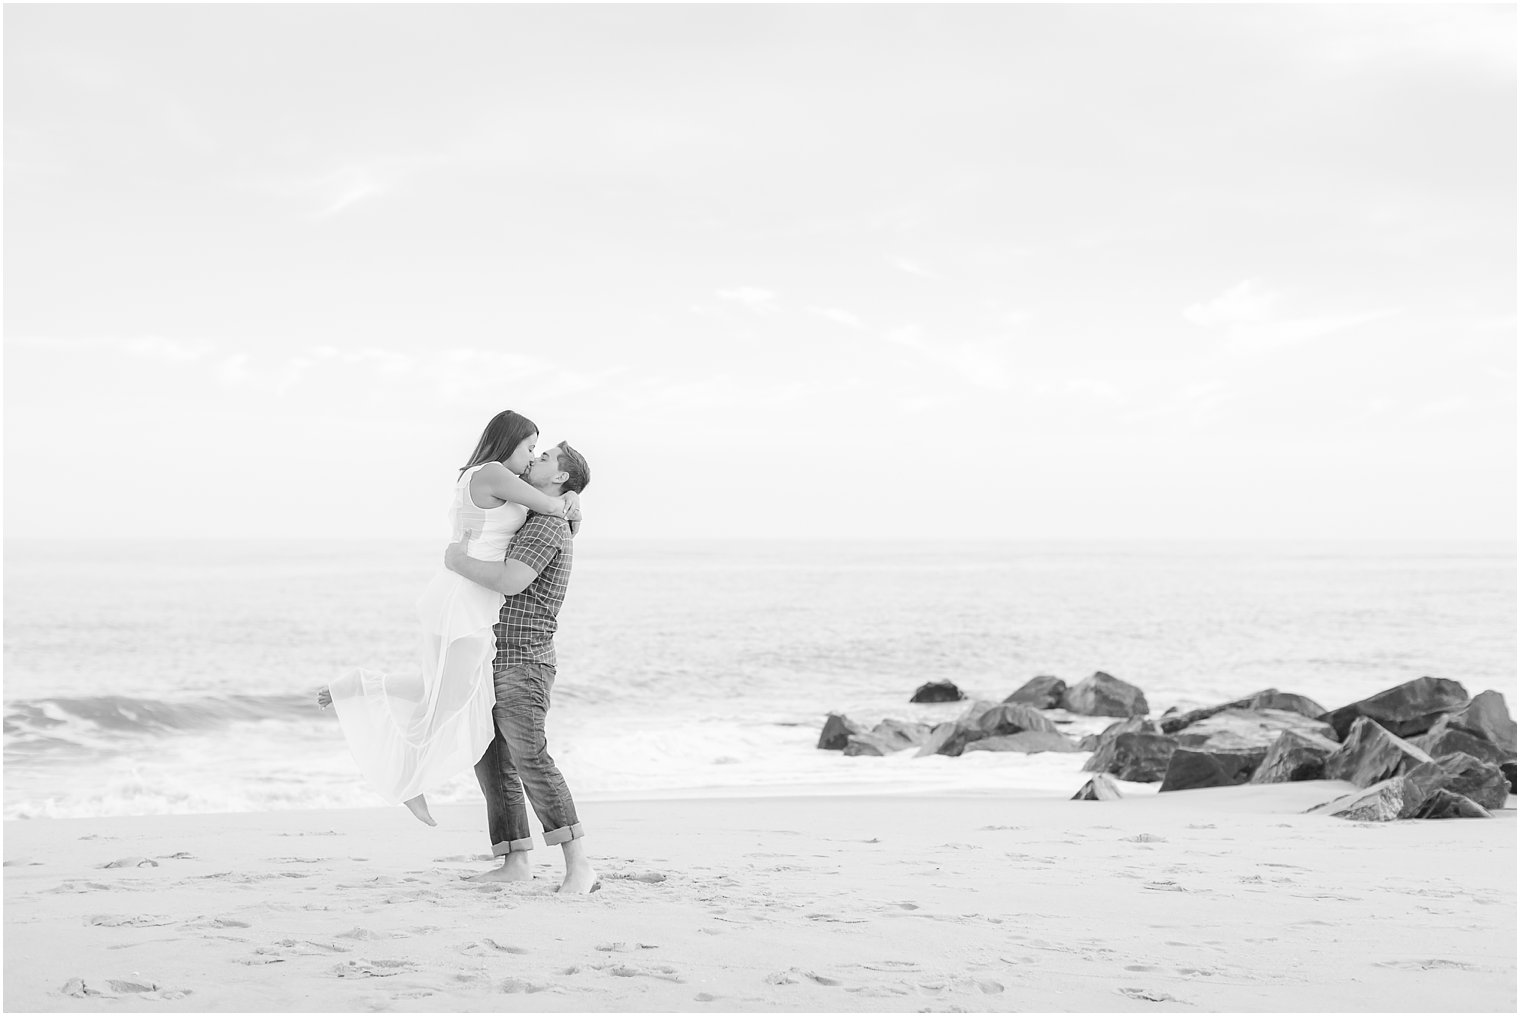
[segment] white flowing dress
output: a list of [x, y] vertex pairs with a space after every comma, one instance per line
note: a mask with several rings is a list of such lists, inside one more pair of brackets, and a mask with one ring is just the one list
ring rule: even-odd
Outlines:
[[[364, 669], [351, 670], [330, 685], [331, 699], [349, 748], [368, 784], [390, 803], [400, 803], [472, 767], [493, 740], [495, 625], [505, 596], [441, 568], [417, 602], [420, 625], [420, 672], [416, 675], [387, 675]], [[466, 471], [455, 488], [449, 514], [453, 543], [468, 529], [478, 534], [467, 550], [472, 558], [503, 561], [508, 543], [526, 518], [527, 508], [510, 502], [488, 510], [475, 506], [468, 486], [479, 465]]]

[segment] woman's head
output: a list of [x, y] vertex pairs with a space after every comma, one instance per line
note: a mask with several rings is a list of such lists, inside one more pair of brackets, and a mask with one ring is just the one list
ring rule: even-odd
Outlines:
[[534, 444], [538, 436], [536, 424], [515, 411], [507, 410], [498, 414], [487, 424], [470, 459], [460, 471], [489, 462], [502, 462], [513, 474], [520, 474], [526, 469], [532, 458]]

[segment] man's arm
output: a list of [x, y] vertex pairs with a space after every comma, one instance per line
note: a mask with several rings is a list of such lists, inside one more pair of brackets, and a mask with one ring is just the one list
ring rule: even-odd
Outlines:
[[509, 546], [507, 559], [501, 562], [477, 560], [468, 556], [467, 547], [474, 534], [466, 531], [461, 541], [446, 548], [444, 561], [445, 567], [478, 584], [509, 596], [520, 594], [532, 583], [553, 558], [562, 545], [564, 520], [549, 516], [534, 516], [527, 521]]
[[501, 562], [483, 561], [469, 557], [465, 551], [468, 535], [465, 540], [448, 546], [445, 556], [445, 566], [473, 582], [511, 597], [522, 592], [539, 574], [524, 562], [510, 559]]

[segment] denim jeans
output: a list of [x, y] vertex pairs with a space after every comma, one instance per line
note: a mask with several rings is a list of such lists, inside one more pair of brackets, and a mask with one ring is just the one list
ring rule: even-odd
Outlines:
[[531, 804], [542, 825], [545, 844], [553, 846], [584, 835], [568, 786], [548, 752], [545, 725], [556, 668], [540, 663], [497, 664], [494, 673], [496, 704], [493, 711], [496, 727], [493, 741], [474, 769], [486, 801], [488, 828], [495, 856], [533, 849], [525, 800]]

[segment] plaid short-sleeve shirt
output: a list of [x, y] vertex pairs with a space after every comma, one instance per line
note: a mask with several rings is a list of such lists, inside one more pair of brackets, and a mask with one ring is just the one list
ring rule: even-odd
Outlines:
[[557, 615], [567, 591], [573, 556], [573, 543], [567, 522], [558, 516], [530, 514], [508, 546], [505, 559], [521, 561], [539, 574], [522, 592], [505, 598], [495, 630], [497, 649], [496, 666], [530, 662], [557, 665], [553, 640], [557, 627]]

